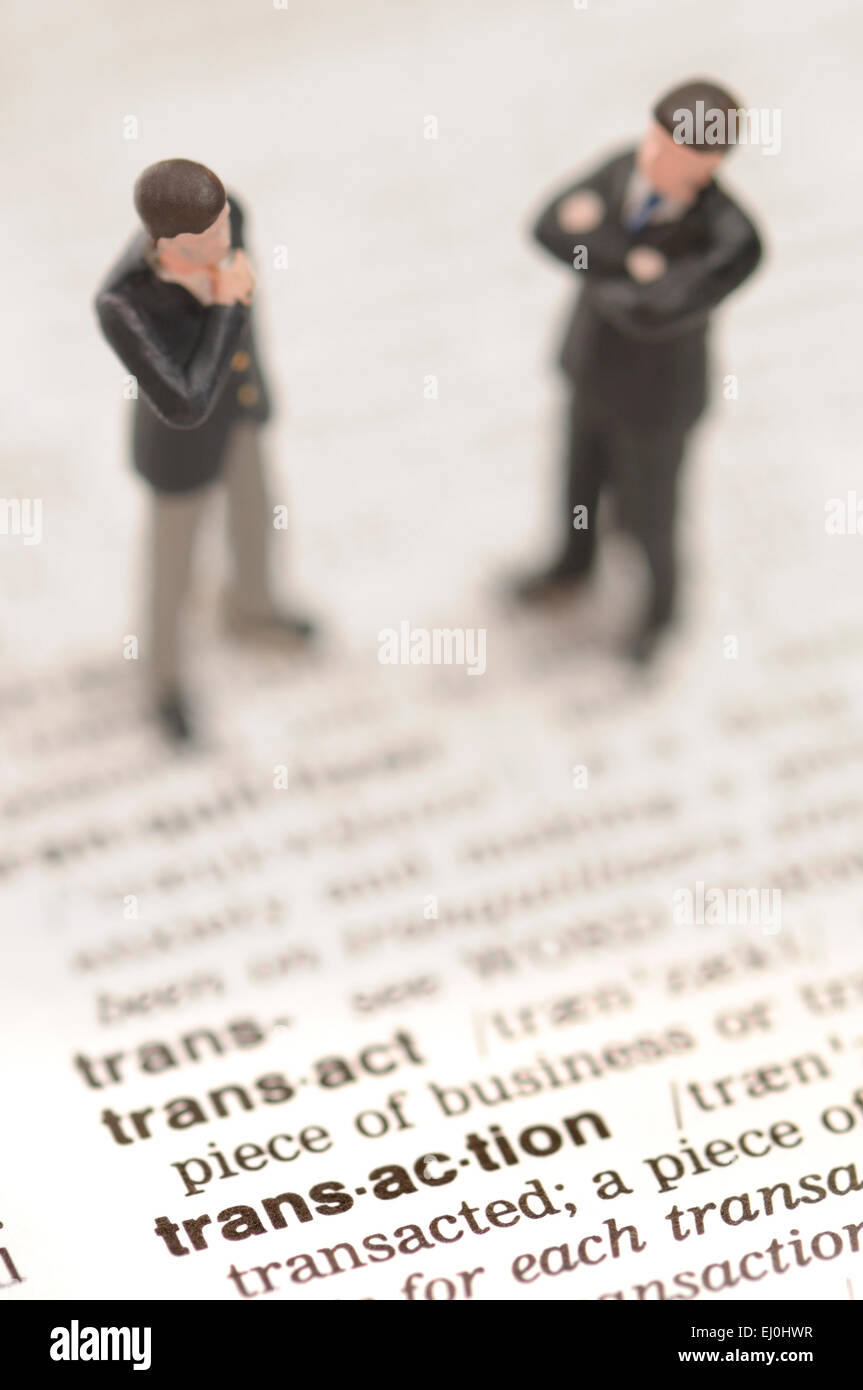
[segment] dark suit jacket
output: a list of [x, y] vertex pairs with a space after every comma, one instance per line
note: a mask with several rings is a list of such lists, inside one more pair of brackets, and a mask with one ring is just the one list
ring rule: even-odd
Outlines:
[[[763, 253], [756, 229], [742, 209], [712, 181], [679, 220], [649, 225], [632, 234], [621, 224], [621, 212], [636, 153], [630, 149], [558, 195], [542, 214], [534, 228], [534, 236], [554, 256], [572, 266], [575, 245], [587, 247], [587, 268], [577, 271], [584, 284], [563, 345], [560, 362], [587, 408], [595, 405], [634, 425], [685, 429], [697, 419], [706, 405], [706, 330], [709, 311], [753, 271]], [[605, 218], [591, 233], [563, 232], [557, 221], [558, 206], [572, 193], [584, 190], [596, 191], [605, 205]], [[669, 262], [665, 275], [645, 286], [632, 279], [623, 265], [627, 253], [638, 244], [660, 250]]]
[[[94, 303], [103, 334], [130, 374], [137, 379], [139, 395], [134, 407], [133, 452], [135, 468], [158, 492], [183, 493], [212, 482], [219, 475], [230, 428], [240, 417], [262, 422], [270, 415], [268, 394], [256, 357], [250, 310], [245, 305], [205, 306], [182, 286], [159, 279], [144, 256], [150, 244], [144, 232], [138, 234], [103, 283]], [[232, 194], [229, 198], [232, 247], [243, 247], [243, 212]]]

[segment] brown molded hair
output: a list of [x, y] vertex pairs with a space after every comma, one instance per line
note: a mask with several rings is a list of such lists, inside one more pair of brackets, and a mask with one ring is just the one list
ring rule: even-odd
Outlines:
[[148, 166], [137, 179], [134, 190], [134, 205], [143, 223], [154, 242], [163, 237], [170, 238], [183, 233], [199, 234], [211, 226], [222, 212], [226, 202], [226, 192], [219, 178], [207, 166], [185, 159], [166, 159]]
[[[685, 109], [695, 120], [697, 113], [697, 103], [702, 101], [704, 114], [715, 111], [722, 111], [726, 138], [729, 133], [728, 112], [740, 109], [738, 101], [725, 89], [706, 79], [694, 79], [667, 92], [655, 105], [652, 113], [659, 124], [672, 135], [677, 125], [674, 114]], [[686, 144], [688, 148], [714, 153], [726, 150], [737, 141], [719, 140], [712, 142], [697, 138]], [[736, 121], [732, 127], [736, 136]]]

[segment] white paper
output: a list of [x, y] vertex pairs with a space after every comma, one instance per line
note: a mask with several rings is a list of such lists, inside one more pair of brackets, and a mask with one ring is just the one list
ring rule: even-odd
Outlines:
[[[609, 26], [559, 5], [453, 7], [429, 25], [381, 6], [377, 38], [353, 5], [333, 6], [337, 24], [223, 4], [189, 40], [201, 63], [165, 73], [159, 16], [135, 12], [134, 44], [88, 4], [45, 39], [21, 11], [27, 62], [11, 71], [10, 134], [16, 203], [10, 312], [7, 494], [44, 500], [42, 543], [3, 536], [2, 819], [0, 1294], [5, 1299], [345, 1299], [850, 1298], [861, 1286], [863, 1139], [861, 875], [859, 538], [825, 533], [825, 505], [857, 480], [856, 365], [835, 343], [853, 340], [858, 317], [846, 289], [854, 242], [818, 252], [818, 296], [810, 292], [821, 217], [852, 226], [856, 190], [842, 173], [842, 142], [810, 139], [807, 115], [780, 161], [742, 152], [729, 181], [774, 235], [765, 271], [723, 310], [715, 337], [714, 415], [693, 441], [681, 513], [685, 624], [656, 671], [639, 678], [616, 653], [640, 596], [635, 557], [610, 536], [590, 599], [556, 614], [516, 614], [498, 597], [501, 574], [550, 556], [562, 409], [547, 362], [573, 286], [527, 242], [528, 216], [560, 178], [639, 129], [648, 96], [640, 60], [656, 16], [634, 5]], [[128, 470], [121, 372], [97, 334], [89, 298], [131, 228], [131, 180], [170, 148], [213, 161], [249, 203], [270, 372], [282, 409], [268, 436], [274, 501], [288, 501], [290, 525], [275, 559], [281, 591], [318, 612], [328, 635], [317, 657], [291, 658], [230, 647], [216, 627], [218, 514], [199, 561], [186, 658], [208, 748], [183, 759], [163, 747], [143, 718], [142, 671], [122, 656], [125, 636], [140, 634], [147, 495]], [[485, 633], [484, 667], [381, 664], [380, 633], [402, 627]], [[27, 153], [37, 147], [61, 183], [64, 257], [52, 258], [57, 216]], [[813, 48], [854, 42], [829, 10], [807, 18]], [[403, 1195], [375, 1196], [374, 1169], [404, 1168]], [[692, 35], [681, 32], [661, 71], [689, 67]], [[309, 1191], [329, 1182], [352, 1207], [327, 1213]], [[726, 920], [738, 900], [767, 914], [738, 926]], [[123, 143], [120, 112], [139, 113], [139, 139]], [[589, 131], [573, 118], [572, 91], [596, 117]], [[771, 40], [796, 72], [792, 33]], [[438, 114], [440, 140], [423, 143], [425, 113]], [[271, 248], [286, 243], [290, 268], [274, 269]], [[795, 104], [790, 79], [768, 99]], [[87, 126], [68, 120], [86, 92]], [[234, 63], [226, 104], [222, 57]]]

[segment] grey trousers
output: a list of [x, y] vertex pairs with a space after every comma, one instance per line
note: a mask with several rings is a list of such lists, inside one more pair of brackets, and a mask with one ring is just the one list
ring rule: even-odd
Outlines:
[[183, 494], [154, 493], [150, 545], [151, 598], [150, 607], [150, 679], [156, 697], [176, 691], [180, 683], [183, 610], [188, 590], [195, 545], [203, 516], [220, 487], [226, 488], [229, 539], [232, 556], [232, 572], [227, 598], [227, 617], [236, 621], [265, 616], [273, 611], [267, 557], [272, 518], [264, 482], [259, 440], [259, 426], [250, 421], [239, 421], [232, 430], [221, 477], [212, 484]]

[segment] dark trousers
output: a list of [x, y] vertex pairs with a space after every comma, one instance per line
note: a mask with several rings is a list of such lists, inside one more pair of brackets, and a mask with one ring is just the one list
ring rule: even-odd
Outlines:
[[[659, 627], [669, 621], [673, 612], [676, 572], [674, 533], [677, 481], [688, 430], [677, 425], [674, 429], [636, 426], [573, 397], [569, 409], [567, 457], [567, 536], [561, 565], [572, 574], [586, 574], [593, 564], [597, 535], [596, 524], [600, 494], [607, 490], [613, 500], [618, 524], [638, 541], [647, 560], [651, 584], [646, 621]], [[587, 528], [573, 529], [574, 508], [587, 508]]]

